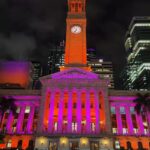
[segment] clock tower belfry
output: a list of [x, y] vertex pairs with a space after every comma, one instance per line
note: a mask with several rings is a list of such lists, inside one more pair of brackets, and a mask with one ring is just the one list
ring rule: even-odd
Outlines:
[[86, 0], [68, 0], [68, 12], [66, 21], [67, 25], [66, 32], [66, 38], [65, 57], [65, 64], [64, 68], [61, 68], [61, 70], [67, 69], [68, 68], [77, 67], [89, 70], [89, 67], [87, 67], [87, 63], [86, 48]]

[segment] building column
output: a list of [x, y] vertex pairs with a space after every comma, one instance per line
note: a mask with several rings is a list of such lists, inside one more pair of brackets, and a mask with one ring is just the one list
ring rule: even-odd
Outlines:
[[40, 100], [39, 113], [39, 115], [37, 127], [37, 131], [38, 133], [42, 133], [43, 132], [45, 127], [44, 126], [44, 117], [45, 103], [47, 95], [49, 91], [48, 88], [44, 86], [43, 88], [42, 86], [42, 96]]
[[126, 120], [128, 128], [128, 134], [132, 134], [130, 135], [134, 134], [133, 125], [132, 119], [130, 111], [130, 106], [126, 106], [125, 108], [126, 116]]
[[13, 114], [10, 110], [9, 114], [6, 127], [7, 131], [7, 133], [12, 133], [12, 126], [13, 120], [14, 116], [13, 118]]
[[73, 103], [72, 102], [73, 100], [72, 95], [73, 97], [72, 91], [69, 90], [68, 93], [68, 113], [67, 111], [68, 115], [67, 121], [68, 121], [67, 127], [67, 131], [68, 133], [72, 133], [72, 111]]
[[96, 91], [94, 91], [94, 95], [95, 109], [95, 114], [96, 116], [95, 115], [96, 119], [95, 129], [96, 133], [99, 133], [100, 131], [100, 112], [99, 108], [100, 110], [99, 105], [99, 99], [98, 92]]
[[123, 129], [122, 124], [122, 120], [120, 112], [120, 106], [116, 106], [115, 108], [116, 112], [115, 110], [116, 114], [117, 126], [118, 134], [122, 134]]
[[77, 133], [80, 134], [81, 134], [81, 128], [82, 114], [82, 108], [81, 104], [82, 106], [81, 101], [82, 101], [81, 97], [82, 91], [78, 90], [77, 93], [77, 109], [76, 113], [77, 111], [76, 117], [77, 115]]
[[55, 91], [51, 91], [50, 101], [50, 105], [49, 116], [48, 127], [48, 131], [51, 132], [53, 131], [54, 123], [53, 114], [54, 116], [54, 110], [55, 96]]
[[137, 125], [138, 127], [138, 134], [142, 135], [143, 133], [144, 135], [144, 129], [142, 117], [143, 116], [139, 115], [135, 112]]
[[59, 104], [58, 118], [58, 133], [62, 133], [63, 125], [63, 113], [64, 99], [64, 91], [60, 91]]
[[22, 128], [24, 117], [26, 106], [22, 106], [20, 107], [20, 111], [17, 121], [17, 133], [18, 133], [22, 132]]
[[86, 91], [86, 103], [85, 101], [86, 107], [86, 133], [91, 133], [91, 118], [90, 105], [90, 91]]
[[27, 128], [27, 132], [30, 133], [32, 132], [33, 125], [34, 117], [35, 110], [35, 106], [30, 106], [30, 112], [28, 117]]

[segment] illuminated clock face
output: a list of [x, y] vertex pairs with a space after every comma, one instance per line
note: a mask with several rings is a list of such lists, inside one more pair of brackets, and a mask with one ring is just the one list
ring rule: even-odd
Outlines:
[[71, 27], [71, 32], [75, 34], [79, 34], [81, 31], [81, 27], [79, 25], [75, 25]]

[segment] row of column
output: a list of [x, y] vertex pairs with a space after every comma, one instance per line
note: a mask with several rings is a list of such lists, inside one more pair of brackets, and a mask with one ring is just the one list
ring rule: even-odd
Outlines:
[[[81, 98], [82, 92], [83, 91], [77, 91], [77, 98], [76, 105], [77, 103], [76, 111], [76, 115], [77, 129], [77, 133], [81, 133], [81, 129], [82, 115], [82, 106], [81, 101], [82, 103], [82, 96]], [[68, 121], [67, 127], [67, 131], [68, 133], [72, 133], [72, 121], [73, 101], [73, 93], [72, 91], [68, 91], [68, 108], [67, 123]], [[86, 133], [91, 133], [91, 116], [90, 99], [90, 91], [86, 91], [86, 98], [85, 102], [86, 114]], [[55, 94], [56, 94], [54, 90], [51, 94], [50, 99], [50, 103], [48, 127], [48, 131], [51, 132], [53, 131], [54, 123], [54, 112]], [[62, 91], [60, 91], [59, 107], [58, 116], [58, 131], [60, 134], [62, 130], [63, 120], [63, 116], [64, 98], [64, 92]], [[95, 112], [96, 116], [95, 132], [98, 133], [99, 133], [100, 129], [100, 123], [99, 125], [100, 119], [99, 102], [98, 92], [95, 91], [94, 94]]]
[[[130, 106], [125, 106], [125, 111], [127, 124], [128, 130], [128, 134], [135, 134], [134, 131], [133, 123], [130, 111]], [[116, 119], [117, 123], [118, 134], [122, 134], [123, 132], [123, 128], [121, 115], [120, 110], [120, 106], [115, 106], [116, 115]], [[135, 115], [138, 128], [138, 134], [144, 134], [144, 127], [142, 117], [143, 116], [139, 115], [135, 112]], [[150, 123], [150, 114], [148, 114], [147, 119], [148, 123]]]
[[[22, 130], [24, 119], [26, 106], [20, 106], [20, 111], [18, 115], [16, 127], [16, 132], [19, 133], [23, 132]], [[33, 120], [34, 120], [35, 106], [32, 106], [31, 105], [30, 110], [28, 117], [27, 126], [26, 125], [27, 131], [28, 133], [32, 132]], [[12, 127], [14, 119], [15, 119], [13, 114], [12, 113], [11, 111], [8, 116], [7, 122], [6, 125], [6, 129], [8, 133], [12, 133]]]

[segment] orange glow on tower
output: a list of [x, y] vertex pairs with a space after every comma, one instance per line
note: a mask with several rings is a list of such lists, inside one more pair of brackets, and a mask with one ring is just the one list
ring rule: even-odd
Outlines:
[[64, 70], [72, 67], [76, 67], [83, 68], [87, 70], [89, 70], [89, 67], [87, 67], [86, 44], [86, 14], [85, 7], [86, 3], [85, 0], [68, 0], [68, 13], [66, 21], [67, 22], [66, 37], [65, 57], [65, 65], [64, 69], [62, 66], [61, 70]]

